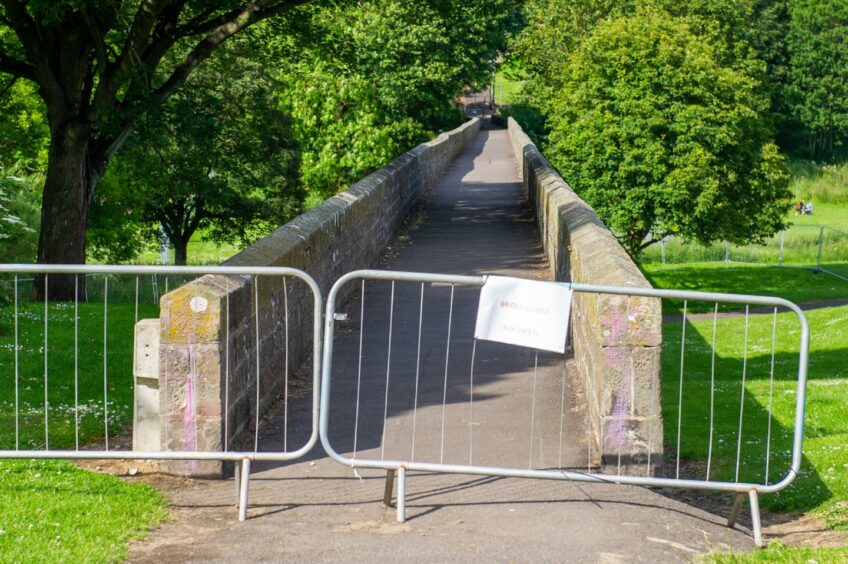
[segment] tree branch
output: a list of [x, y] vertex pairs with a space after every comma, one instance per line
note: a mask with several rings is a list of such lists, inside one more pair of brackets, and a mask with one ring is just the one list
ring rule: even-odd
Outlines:
[[6, 12], [6, 18], [9, 22], [9, 27], [13, 29], [24, 50], [30, 66], [32, 79], [41, 86], [47, 98], [45, 102], [59, 104], [63, 102], [63, 94], [56, 76], [53, 74], [49, 59], [42, 44], [43, 29], [27, 12], [25, 4], [16, 0], [0, 0]]
[[202, 21], [215, 12], [214, 8], [205, 11], [199, 14], [183, 25], [177, 28], [177, 37], [186, 37], [206, 33], [229, 21], [240, 13], [242, 9], [236, 9], [206, 21]]
[[34, 81], [36, 80], [34, 67], [23, 61], [14, 58], [1, 51], [0, 52], [0, 72], [9, 74], [16, 78], [23, 78]]
[[93, 42], [95, 54], [101, 75], [106, 71], [110, 62], [107, 51], [107, 47], [98, 23], [92, 12], [93, 8], [90, 0], [85, 3], [81, 10], [82, 16], [87, 26]]
[[174, 70], [170, 76], [153, 94], [152, 99], [160, 103], [165, 100], [180, 86], [184, 83], [194, 69], [211, 55], [214, 50], [228, 38], [245, 28], [262, 20], [307, 2], [309, 0], [287, 0], [275, 3], [251, 1], [238, 14], [232, 15], [231, 19], [220, 25], [199, 42]]
[[[141, 46], [146, 43], [160, 12], [172, 2], [168, 0], [144, 0], [136, 13], [133, 23], [125, 40], [117, 61], [102, 69], [100, 79], [92, 104], [95, 114], [102, 108], [110, 103], [114, 98], [138, 57]], [[177, 4], [181, 10], [184, 0]], [[15, 0], [3, 0], [6, 2]]]

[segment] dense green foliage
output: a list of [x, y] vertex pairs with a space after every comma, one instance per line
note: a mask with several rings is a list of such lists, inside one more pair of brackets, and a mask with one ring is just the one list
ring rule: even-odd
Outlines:
[[309, 192], [310, 204], [316, 204], [438, 132], [458, 125], [463, 118], [452, 102], [465, 86], [479, 86], [490, 77], [492, 62], [505, 42], [505, 30], [513, 13], [512, 0], [441, 1], [412, 3], [398, 0], [368, 0], [355, 5], [317, 6], [300, 10], [298, 26], [288, 25], [274, 42], [279, 54], [275, 61], [279, 66], [283, 87], [279, 94], [281, 107], [294, 118], [294, 133], [302, 151], [301, 181]]
[[527, 0], [524, 11], [526, 25], [513, 42], [506, 76], [524, 80], [523, 92], [514, 96], [508, 112], [521, 121], [574, 188], [592, 205], [633, 254], [670, 233], [705, 244], [719, 239], [739, 243], [761, 242], [782, 228], [791, 195], [786, 189], [788, 174], [784, 153], [837, 159], [848, 136], [844, 127], [848, 95], [848, 51], [845, 47], [847, 4], [838, 0], [823, 3], [803, 0], [629, 0], [621, 3], [604, 0]]
[[843, 0], [792, 0], [788, 2], [790, 19], [789, 32], [786, 40], [789, 57], [786, 100], [794, 138], [801, 145], [795, 149], [814, 158], [848, 154], [848, 4]]
[[[52, 227], [64, 213], [66, 224], [87, 223], [88, 256], [107, 261], [132, 261], [144, 248], [158, 246], [159, 223], [175, 245], [180, 262], [193, 232], [215, 242], [247, 242], [380, 167], [404, 151], [461, 121], [453, 100], [464, 88], [478, 86], [490, 77], [498, 50], [505, 47], [506, 29], [514, 24], [515, 0], [428, 0], [414, 3], [392, 0], [357, 2], [278, 0], [266, 3], [243, 21], [237, 18], [241, 2], [154, 2], [148, 14], [135, 3], [105, 3], [96, 7], [68, 2], [30, 3], [24, 11], [0, 3], [0, 79], [13, 78], [0, 85], [0, 110], [16, 118], [0, 125], [1, 167], [25, 161], [28, 172], [46, 182], [47, 234], [40, 247], [63, 246], [78, 236], [67, 231], [60, 238]], [[79, 76], [36, 56], [58, 50], [60, 39], [75, 39], [63, 56], [80, 62]], [[80, 163], [60, 141], [72, 137], [88, 147]], [[40, 27], [46, 39], [29, 45], [21, 31], [24, 24]], [[141, 42], [146, 32], [151, 38], [137, 59], [124, 49], [133, 42]], [[46, 80], [64, 75], [60, 93], [43, 88]], [[74, 103], [63, 118], [56, 117], [61, 95]], [[71, 205], [56, 201], [78, 191], [85, 193]], [[76, 243], [59, 254], [78, 252], [85, 244]], [[51, 142], [63, 149], [48, 151]]]
[[785, 163], [771, 139], [769, 121], [764, 117], [769, 105], [768, 97], [760, 92], [758, 82], [743, 70], [750, 62], [743, 49], [732, 48], [724, 30], [701, 25], [718, 39], [711, 41], [693, 31], [697, 26], [662, 11], [646, 10], [635, 15], [602, 21], [572, 52], [559, 77], [558, 87], [548, 102], [550, 134], [547, 155], [633, 253], [670, 233], [705, 242], [717, 239], [733, 241], [762, 240], [781, 228], [789, 200]]
[[297, 176], [297, 151], [290, 132], [290, 118], [276, 107], [274, 100], [277, 83], [252, 51], [254, 43], [235, 39], [188, 80], [185, 88], [177, 92], [162, 106], [139, 118], [134, 132], [117, 155], [95, 198], [89, 230], [94, 257], [112, 262], [132, 260], [140, 250], [139, 236], [152, 243], [159, 239], [158, 225], [174, 246], [177, 264], [186, 264], [188, 240], [199, 230], [211, 241], [249, 243], [253, 236], [285, 222], [300, 211], [303, 196]]

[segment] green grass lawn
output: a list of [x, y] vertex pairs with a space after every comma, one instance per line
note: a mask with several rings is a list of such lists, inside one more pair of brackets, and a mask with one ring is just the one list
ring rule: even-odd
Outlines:
[[[43, 449], [48, 441], [52, 449], [73, 449], [79, 444], [103, 443], [107, 418], [110, 437], [131, 424], [133, 399], [132, 357], [134, 321], [138, 318], [158, 316], [158, 306], [153, 304], [153, 296], [140, 304], [111, 301], [135, 292], [133, 281], [112, 282], [105, 331], [102, 288], [95, 277], [89, 279], [89, 297], [102, 301], [79, 304], [78, 334], [79, 354], [75, 361], [74, 304], [54, 303], [47, 307], [47, 394], [45, 403], [45, 305], [22, 302], [18, 308], [17, 381], [19, 416], [15, 418], [15, 307], [7, 301], [0, 311], [0, 449]], [[163, 497], [147, 486], [125, 483], [115, 478], [90, 472], [61, 461], [1, 461], [0, 466], [0, 503], [4, 510], [0, 516], [0, 561], [115, 561], [124, 557], [129, 539], [140, 536], [166, 514]], [[107, 350], [105, 369], [108, 381], [104, 398], [104, 338]], [[75, 383], [75, 362], [78, 376]]]
[[0, 562], [113, 562], [125, 559], [129, 540], [144, 536], [149, 528], [167, 517], [166, 503], [160, 494], [146, 485], [126, 483], [115, 477], [89, 472], [65, 462], [49, 461], [2, 461], [0, 466], [0, 507], [5, 508], [0, 514]]
[[[202, 234], [197, 233], [192, 238], [188, 245], [187, 254], [189, 265], [217, 265], [241, 251], [242, 247], [238, 245], [230, 244], [220, 244], [209, 241], [203, 241]], [[161, 255], [158, 251], [144, 250], [137, 258], [136, 263], [141, 264], [161, 264]], [[169, 254], [169, 264], [174, 265], [175, 255], [172, 249]]]
[[[78, 338], [79, 354], [75, 358], [74, 307], [73, 303], [51, 303], [47, 310], [47, 343], [45, 359], [45, 312], [43, 304], [30, 304], [19, 305], [18, 325], [17, 388], [19, 410], [17, 422], [19, 433], [16, 439], [15, 399], [16, 395], [14, 308], [9, 304], [0, 309], [0, 399], [0, 448], [42, 449], [48, 441], [51, 448], [70, 448], [104, 438], [108, 426], [111, 435], [131, 424], [133, 397], [132, 359], [133, 333], [136, 311], [134, 303], [109, 303], [104, 332], [104, 307], [102, 303], [79, 303]], [[139, 318], [158, 316], [158, 306], [139, 303]], [[107, 360], [104, 367], [104, 334]], [[45, 365], [47, 377], [47, 392], [45, 397]], [[104, 394], [104, 372], [108, 382]]]
[[[803, 462], [800, 476], [785, 491], [761, 496], [762, 507], [773, 512], [811, 512], [824, 521], [829, 528], [848, 529], [848, 418], [845, 404], [848, 388], [848, 305], [806, 311], [811, 330], [811, 344]], [[741, 317], [717, 320], [714, 407], [715, 427], [711, 445], [709, 433], [713, 324], [711, 317], [687, 321], [681, 429], [681, 475], [704, 478], [709, 455], [711, 477], [732, 480], [736, 477], [737, 448], [739, 444], [739, 408], [741, 404], [745, 322]], [[772, 357], [773, 315], [753, 316], [749, 319], [743, 425], [739, 473], [740, 480], [772, 483], [782, 478], [788, 468], [795, 409], [799, 330], [793, 313], [777, 315], [774, 384], [770, 381]], [[644, 270], [656, 287], [782, 296], [797, 303], [836, 298], [848, 298], [848, 282], [798, 269], [716, 265], [674, 266], [646, 265]], [[682, 322], [664, 322], [663, 373], [663, 409], [667, 458], [674, 464], [676, 457]], [[706, 560], [717, 562], [777, 561], [794, 562], [848, 560], [848, 548], [824, 549], [790, 548], [777, 543], [767, 550], [741, 554], [712, 554]], [[713, 304], [689, 303], [689, 312], [712, 311]], [[664, 304], [665, 313], [680, 312], [680, 304]], [[765, 471], [766, 451], [770, 456], [768, 476]], [[771, 443], [765, 441], [771, 424]]]
[[520, 80], [515, 80], [508, 78], [502, 73], [497, 73], [495, 77], [495, 100], [497, 105], [509, 105], [515, 102], [523, 89], [524, 81]]
[[766, 549], [747, 553], [713, 553], [706, 556], [704, 562], [720, 564], [739, 564], [751, 562], [772, 562], [806, 564], [832, 562], [838, 562], [843, 563], [848, 561], [848, 549], [842, 547], [820, 548], [808, 548], [790, 547], [778, 542], [772, 542]]
[[[785, 268], [772, 266], [721, 264], [663, 265], [654, 263], [642, 265], [643, 272], [654, 287], [685, 290], [760, 295], [781, 297], [798, 304], [833, 299], [848, 299], [848, 282], [837, 278], [808, 269]], [[701, 302], [689, 302], [688, 312], [699, 312], [712, 311], [713, 304]], [[665, 313], [682, 311], [682, 301], [664, 299], [663, 306]], [[734, 306], [729, 304], [721, 309], [744, 309], [744, 306]]]

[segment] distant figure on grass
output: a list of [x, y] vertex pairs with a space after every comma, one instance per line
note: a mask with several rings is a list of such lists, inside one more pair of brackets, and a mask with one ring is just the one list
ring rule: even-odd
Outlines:
[[803, 215], [805, 211], [806, 205], [805, 207], [805, 203], [803, 200], [799, 200], [795, 206], [795, 210], [797, 215]]
[[804, 215], [813, 215], [813, 204], [814, 203], [811, 202], [807, 203], [804, 209]]

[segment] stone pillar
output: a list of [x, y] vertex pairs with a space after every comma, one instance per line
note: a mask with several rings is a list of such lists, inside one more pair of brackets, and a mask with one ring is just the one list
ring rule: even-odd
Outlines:
[[[221, 451], [223, 433], [221, 391], [222, 353], [221, 288], [213, 282], [213, 276], [204, 278], [177, 289], [164, 296], [160, 306], [161, 329], [159, 370], [160, 376], [160, 420], [162, 449], [168, 451]], [[223, 464], [219, 461], [165, 461], [159, 466], [166, 472], [181, 475], [221, 477]]]
[[134, 345], [134, 365], [133, 374], [135, 382], [134, 393], [133, 451], [159, 452], [161, 443], [159, 417], [159, 360], [160, 324], [159, 319], [144, 319], [135, 324]]

